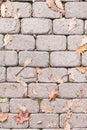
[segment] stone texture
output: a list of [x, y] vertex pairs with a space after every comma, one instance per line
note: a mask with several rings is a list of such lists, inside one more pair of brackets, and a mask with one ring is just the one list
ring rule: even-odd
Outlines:
[[54, 34], [66, 34], [64, 35], [73, 34], [83, 34], [83, 21], [78, 19], [76, 20], [77, 24], [77, 26], [70, 31], [69, 33], [68, 28], [70, 21], [70, 19], [55, 19], [53, 22], [53, 30]]
[[35, 41], [33, 36], [28, 35], [24, 35], [18, 34], [20, 35], [11, 35], [12, 39], [9, 43], [9, 44], [5, 46], [6, 49], [11, 50], [33, 50], [35, 47]]
[[34, 18], [33, 18], [24, 18], [26, 19], [22, 19], [21, 24], [21, 33], [24, 34], [50, 34], [52, 31], [52, 21], [49, 19]]
[[80, 64], [80, 56], [77, 56], [79, 55], [75, 52], [71, 52], [65, 51], [66, 52], [62, 51], [64, 52], [52, 52], [50, 56], [50, 63], [52, 67], [62, 67], [60, 66], [64, 67], [68, 67], [66, 66], [70, 67], [75, 66], [79, 66]]
[[5, 103], [1, 102], [0, 103], [0, 110], [3, 112], [9, 112], [9, 102], [3, 102]]
[[53, 35], [40, 35], [42, 36], [37, 36], [36, 45], [37, 50], [44, 50], [48, 51], [61, 50], [65, 50], [66, 48], [66, 37], [65, 36]]
[[87, 66], [87, 52], [85, 52], [82, 56], [82, 62], [83, 66]]
[[4, 82], [6, 79], [6, 69], [4, 67], [0, 67], [0, 82]]
[[0, 50], [3, 46], [3, 35], [0, 34]]

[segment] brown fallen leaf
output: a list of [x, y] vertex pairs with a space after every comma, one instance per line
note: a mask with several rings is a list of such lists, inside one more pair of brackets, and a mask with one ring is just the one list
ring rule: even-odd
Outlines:
[[77, 24], [76, 17], [74, 17], [70, 20], [69, 24], [68, 31], [69, 32], [75, 28]]
[[23, 112], [26, 112], [27, 110], [25, 106], [20, 104], [18, 104], [19, 109]]
[[71, 69], [68, 69], [68, 73], [70, 77], [70, 80], [73, 81], [75, 80], [74, 73]]
[[58, 9], [56, 5], [54, 0], [46, 0], [46, 2], [49, 8], [50, 8], [54, 11], [58, 11]]
[[77, 70], [84, 74], [86, 74], [87, 72], [87, 67], [79, 66], [75, 68], [77, 69]]
[[62, 10], [64, 10], [63, 4], [62, 4], [61, 0], [55, 0], [55, 3], [58, 8]]
[[71, 130], [71, 127], [69, 122], [67, 121], [66, 120], [64, 130]]
[[27, 87], [27, 83], [20, 79], [19, 77], [15, 76], [15, 80], [19, 83], [21, 83], [21, 85], [24, 85], [22, 86]]
[[38, 73], [40, 75], [42, 72], [41, 68], [36, 68], [37, 75]]
[[87, 51], [87, 47], [85, 45], [81, 45], [81, 46], [76, 49], [78, 50], [76, 50], [79, 55], [84, 53], [84, 51]]
[[2, 4], [3, 0], [0, 0], [0, 4]]
[[6, 121], [8, 117], [8, 113], [2, 113], [1, 111], [0, 116], [0, 122], [2, 122]]
[[13, 36], [8, 34], [6, 36], [5, 34], [4, 42], [3, 46], [5, 46], [9, 44], [13, 39]]
[[24, 122], [29, 120], [30, 119], [30, 115], [26, 112], [22, 112], [21, 109], [18, 113], [18, 114], [15, 118], [16, 122], [19, 124], [23, 124]]
[[48, 98], [51, 102], [51, 100], [55, 100], [55, 98], [57, 98], [59, 94], [59, 90], [57, 89], [55, 89], [51, 91], [48, 96]]

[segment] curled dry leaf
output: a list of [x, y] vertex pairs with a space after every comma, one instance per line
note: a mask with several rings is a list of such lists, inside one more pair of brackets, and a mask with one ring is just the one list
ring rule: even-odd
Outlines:
[[9, 44], [13, 39], [13, 36], [8, 34], [6, 36], [5, 34], [4, 42], [3, 46], [5, 46]]
[[19, 78], [20, 77], [15, 76], [15, 80], [19, 83], [21, 83], [21, 85], [24, 85], [22, 86], [27, 87], [27, 85], [24, 81]]
[[32, 88], [32, 93], [35, 95], [37, 95], [37, 93], [35, 89], [36, 88]]
[[24, 122], [29, 120], [30, 119], [30, 115], [26, 112], [22, 112], [21, 110], [17, 113], [19, 114], [15, 117], [15, 121], [16, 120], [18, 124], [23, 124]]
[[32, 59], [33, 58], [27, 57], [24, 63], [24, 67], [26, 67], [31, 63]]
[[36, 68], [37, 75], [38, 73], [40, 75], [42, 72], [41, 68]]
[[86, 52], [87, 48], [85, 45], [81, 45], [81, 46], [76, 49], [78, 50], [76, 50], [79, 55], [84, 53], [85, 50]]
[[20, 104], [18, 104], [19, 109], [23, 112], [26, 112], [27, 110], [25, 106]]
[[75, 28], [77, 24], [76, 17], [75, 17], [71, 19], [69, 23], [68, 32], [69, 32]]
[[8, 113], [0, 113], [0, 122], [2, 122], [6, 121], [8, 117]]
[[56, 5], [54, 0], [46, 0], [46, 2], [49, 8], [50, 8], [54, 11], [58, 11], [58, 9]]
[[79, 66], [75, 68], [77, 69], [77, 70], [84, 74], [86, 74], [87, 72], [87, 67]]
[[51, 100], [55, 100], [55, 98], [57, 98], [59, 94], [59, 90], [57, 89], [55, 89], [51, 91], [48, 96], [48, 98], [51, 102]]

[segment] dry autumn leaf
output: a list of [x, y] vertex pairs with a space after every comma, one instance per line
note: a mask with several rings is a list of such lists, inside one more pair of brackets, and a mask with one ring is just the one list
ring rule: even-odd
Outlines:
[[56, 5], [59, 9], [64, 10], [63, 4], [62, 4], [61, 0], [55, 0]]
[[70, 80], [73, 81], [75, 80], [74, 73], [71, 69], [68, 69], [68, 73], [70, 76]]
[[71, 127], [68, 121], [66, 121], [65, 124], [64, 130], [71, 130]]
[[6, 121], [8, 117], [8, 113], [0, 113], [0, 122], [2, 122]]
[[58, 9], [56, 5], [54, 0], [46, 0], [46, 2], [49, 8], [50, 8], [54, 11], [58, 11]]
[[27, 87], [27, 83], [26, 83], [18, 77], [16, 76], [15, 75], [15, 80], [19, 83], [21, 83], [21, 85], [24, 85], [22, 86]]
[[23, 112], [26, 112], [27, 110], [25, 106], [20, 104], [18, 104], [19, 109]]
[[37, 93], [35, 89], [36, 88], [32, 88], [32, 93], [35, 95], [37, 95]]
[[16, 120], [18, 124], [23, 124], [24, 122], [29, 120], [30, 118], [29, 114], [26, 112], [22, 112], [21, 110], [17, 113], [19, 114], [15, 117], [15, 121]]
[[43, 122], [42, 121], [38, 121], [37, 124], [42, 124]]
[[77, 50], [76, 50], [79, 55], [84, 53], [85, 50], [86, 52], [87, 48], [85, 45], [81, 45], [78, 49], [77, 47]]
[[39, 68], [36, 68], [37, 75], [38, 73], [40, 75], [42, 72], [43, 71]]
[[69, 23], [68, 32], [69, 32], [75, 28], [77, 24], [76, 17], [75, 17], [71, 19]]
[[75, 68], [77, 69], [77, 70], [84, 74], [87, 73], [87, 67], [79, 66]]
[[51, 100], [55, 100], [55, 98], [57, 98], [59, 94], [59, 90], [57, 89], [55, 89], [51, 91], [48, 96], [48, 98], [51, 102]]
[[26, 67], [31, 63], [32, 59], [28, 57], [27, 57], [24, 63], [24, 67]]
[[4, 46], [8, 45], [11, 41], [12, 41], [13, 37], [12, 35], [7, 34], [8, 35], [5, 35], [3, 47]]

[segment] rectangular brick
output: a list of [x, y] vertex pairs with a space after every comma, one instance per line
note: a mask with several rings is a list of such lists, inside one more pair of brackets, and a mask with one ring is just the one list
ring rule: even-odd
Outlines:
[[3, 42], [4, 38], [3, 40], [3, 35], [0, 34], [0, 50], [3, 46]]
[[[32, 82], [37, 80], [37, 78], [36, 69], [27, 67], [21, 71], [18, 75], [19, 78], [23, 81], [28, 82]], [[9, 67], [7, 70], [7, 81], [13, 82], [17, 81], [15, 79], [16, 74], [23, 68], [21, 67]]]
[[8, 18], [0, 18], [0, 33], [5, 33], [3, 34], [10, 33], [18, 33], [20, 29], [20, 23], [18, 19], [14, 20], [16, 19]]
[[72, 18], [73, 17], [82, 18], [84, 18], [82, 19], [87, 18], [87, 12], [86, 14], [87, 10], [87, 2], [69, 2], [65, 4], [65, 11], [66, 13], [65, 14], [66, 18]]
[[4, 67], [0, 67], [0, 82], [4, 82], [6, 79], [6, 69]]
[[17, 52], [15, 51], [0, 51], [0, 66], [13, 66], [17, 65]]
[[76, 51], [79, 46], [80, 48], [83, 36], [81, 35], [71, 35], [69, 36], [68, 37], [68, 49], [71, 50], [75, 50]]
[[[28, 96], [31, 98], [38, 98], [43, 99], [44, 98], [48, 98], [48, 96], [49, 92], [50, 92], [55, 89], [59, 89], [58, 88], [57, 84], [53, 83], [32, 83], [28, 85]], [[36, 94], [33, 92], [34, 90], [36, 93]]]
[[9, 112], [9, 102], [4, 102], [6, 103], [0, 102], [0, 111], [5, 112]]
[[46, 2], [37, 2], [33, 3], [33, 17], [47, 18], [57, 18], [61, 17], [61, 14], [58, 12], [56, 12], [52, 10], [47, 6]]
[[87, 20], [85, 20], [85, 34], [87, 34]]
[[44, 19], [38, 18], [24, 18], [26, 19], [22, 19], [21, 24], [21, 33], [26, 34], [50, 34], [52, 31], [52, 21], [50, 19], [46, 19], [42, 18]]
[[15, 121], [15, 116], [16, 118], [17, 114], [10, 114], [10, 112], [7, 120], [8, 121], [3, 122], [5, 123], [0, 123], [0, 127], [5, 128], [28, 128], [28, 121], [26, 121], [22, 124], [17, 124], [16, 119]]
[[82, 56], [82, 64], [83, 66], [87, 66], [87, 52], [85, 52]]
[[[10, 102], [10, 112], [13, 113], [18, 113], [19, 109], [20, 111], [19, 105], [25, 106], [29, 114], [30, 113], [38, 113], [39, 109], [39, 105], [37, 101], [35, 100], [30, 99], [26, 98], [22, 99], [11, 99]], [[35, 107], [34, 108], [34, 106], [35, 106]]]
[[59, 83], [61, 79], [62, 80], [64, 81], [62, 82], [66, 82], [67, 80], [67, 75], [66, 77], [67, 71], [65, 68], [44, 68], [46, 69], [42, 69], [42, 73], [39, 75], [38, 76], [38, 81], [41, 82], [50, 82]]
[[[38, 67], [36, 66], [41, 67], [47, 67], [49, 63], [49, 53], [48, 52], [44, 52], [32, 51], [21, 51], [19, 54], [19, 63], [22, 67], [23, 66], [26, 59], [28, 57], [32, 59], [31, 64], [30, 62], [29, 66], [33, 66], [36, 67], [34, 66]], [[43, 62], [42, 63], [42, 61], [43, 61]]]
[[87, 99], [71, 99], [73, 100], [69, 99], [71, 100], [61, 99], [56, 99], [55, 101], [51, 101], [51, 102], [47, 99], [43, 99], [40, 106], [40, 110], [41, 112], [50, 113], [61, 113], [68, 112], [66, 111], [70, 109], [73, 111], [71, 112], [82, 113], [86, 113], [87, 111]]
[[59, 97], [66, 98], [74, 98], [78, 97], [78, 98], [82, 97], [86, 98], [87, 96], [87, 84], [85, 83], [66, 83], [64, 84], [60, 84], [59, 87]]
[[70, 21], [70, 19], [63, 19], [65, 20], [61, 19], [55, 19], [53, 22], [53, 30], [54, 34], [63, 34], [61, 35], [66, 34], [64, 35], [73, 34], [83, 34], [83, 21], [79, 19], [76, 20], [77, 24], [78, 25], [69, 32], [68, 30]]
[[[69, 120], [70, 124], [71, 124], [71, 128], [76, 127], [81, 127], [79, 128], [86, 127], [87, 127], [87, 114], [72, 114], [72, 115]], [[60, 127], [64, 127], [65, 119], [64, 119], [66, 115], [65, 114], [61, 114], [63, 115], [60, 115]]]
[[[82, 73], [75, 68], [71, 68], [70, 70], [71, 74], [69, 76], [69, 81], [74, 82], [87, 82], [86, 75]], [[72, 76], [73, 74], [73, 78], [72, 80]]]
[[[17, 18], [30, 17], [31, 15], [31, 4], [30, 3], [18, 2], [12, 2], [6, 1], [8, 2], [4, 2], [1, 6], [1, 13], [2, 17], [15, 17], [13, 18], [19, 17]], [[2, 9], [4, 8], [6, 7], [6, 11]]]
[[41, 35], [37, 36], [36, 42], [36, 46], [37, 50], [44, 50], [48, 51], [61, 50], [65, 50], [66, 48], [66, 37], [65, 36], [53, 35], [42, 35], [40, 36]]
[[[33, 36], [28, 35], [24, 35], [18, 34], [20, 35], [11, 35], [12, 39], [9, 43], [9, 44], [5, 46], [6, 49], [11, 50], [33, 50], [35, 47], [35, 40]], [[9, 36], [10, 36], [10, 35], [9, 34]]]
[[64, 67], [68, 67], [81, 65], [80, 64], [80, 57], [76, 52], [62, 51], [60, 52], [52, 52], [50, 56], [50, 65], [54, 67], [62, 67], [60, 66]]
[[[33, 128], [58, 128], [59, 124], [59, 116], [56, 114], [31, 114], [30, 127]], [[40, 124], [37, 122], [42, 121], [42, 123]]]
[[27, 89], [25, 87], [18, 83], [0, 83], [0, 97], [4, 98], [8, 97], [6, 98], [11, 98], [14, 97], [12, 98], [19, 97], [23, 97], [25, 89]]

